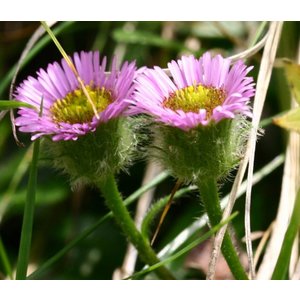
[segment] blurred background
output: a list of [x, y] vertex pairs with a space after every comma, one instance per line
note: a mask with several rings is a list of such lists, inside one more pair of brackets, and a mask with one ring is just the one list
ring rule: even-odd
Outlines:
[[[98, 50], [109, 58], [116, 54], [119, 63], [125, 60], [136, 60], [137, 65], [151, 67], [155, 65], [165, 68], [170, 60], [179, 58], [182, 54], [192, 54], [198, 57], [207, 50], [221, 54], [225, 57], [241, 52], [251, 46], [257, 34], [261, 22], [136, 22], [58, 22], [52, 28], [68, 55], [81, 50]], [[67, 177], [57, 172], [41, 160], [38, 175], [38, 185], [30, 268], [34, 270], [73, 239], [88, 226], [96, 221], [108, 211], [97, 190], [87, 187], [71, 190]], [[9, 113], [0, 121], [0, 236], [12, 267], [16, 266], [28, 175], [27, 167], [30, 161], [30, 136], [18, 133], [19, 138], [26, 146], [22, 148], [17, 146], [12, 134]], [[111, 279], [115, 270], [122, 264], [126, 250], [126, 239], [112, 220], [108, 220], [72, 249], [58, 261], [41, 274], [40, 279]], [[14, 68], [29, 39], [39, 26], [39, 22], [0, 22], [0, 100], [9, 99], [9, 90]], [[282, 165], [253, 187], [253, 195], [251, 216], [253, 232], [265, 231], [275, 217], [280, 193], [282, 170]], [[197, 192], [190, 192], [175, 202], [172, 206], [162, 227], [154, 247], [158, 251], [175, 238], [177, 234], [202, 215], [203, 209]], [[284, 153], [286, 145], [286, 132], [271, 123], [264, 128], [264, 133], [258, 140], [255, 165], [255, 170], [259, 170], [279, 154]], [[288, 87], [282, 70], [276, 68], [272, 75], [262, 119], [269, 118], [289, 108], [290, 99]], [[34, 76], [38, 68], [44, 68], [51, 62], [61, 60], [61, 55], [54, 44], [43, 36], [17, 76], [17, 85], [29, 75]], [[172, 263], [171, 267], [181, 279], [205, 279], [203, 265], [207, 261], [208, 245], [201, 245], [197, 252], [193, 251]], [[297, 51], [299, 35], [299, 22], [285, 22], [277, 56], [294, 59]], [[137, 161], [129, 170], [129, 174], [122, 173], [118, 175], [119, 189], [126, 198], [141, 185], [147, 164], [145, 161]], [[244, 198], [240, 197], [234, 208], [240, 212], [233, 224], [238, 242], [244, 237]], [[175, 183], [175, 179], [169, 178], [156, 188], [153, 201], [170, 193]], [[256, 80], [261, 56], [260, 52], [247, 60], [246, 64], [255, 66], [250, 75]], [[233, 179], [223, 183], [221, 191], [224, 196], [230, 191]], [[2, 259], [0, 262], [0, 279], [7, 278]], [[246, 249], [242, 241], [238, 243], [242, 253]], [[136, 204], [132, 204], [129, 209], [134, 213]], [[137, 270], [141, 268], [143, 264], [138, 264]], [[254, 248], [258, 244], [254, 240]]]

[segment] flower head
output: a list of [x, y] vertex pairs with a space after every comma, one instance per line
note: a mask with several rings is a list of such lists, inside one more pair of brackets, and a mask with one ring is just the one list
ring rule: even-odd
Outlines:
[[187, 182], [203, 180], [207, 177], [218, 180], [227, 176], [232, 168], [236, 166], [244, 153], [245, 143], [250, 126], [245, 116], [251, 116], [251, 109], [248, 102], [255, 92], [253, 78], [246, 75], [253, 67], [247, 67], [241, 60], [231, 66], [231, 61], [219, 55], [211, 57], [210, 53], [205, 53], [199, 60], [192, 56], [183, 56], [180, 60], [169, 62], [168, 67], [171, 74], [171, 78], [160, 68], [146, 69], [139, 73], [135, 79], [136, 85], [132, 100], [128, 100], [131, 104], [129, 111], [130, 115], [145, 113], [155, 119], [155, 124], [151, 123], [151, 130], [154, 136], [153, 141], [153, 147], [150, 147], [150, 153], [166, 168], [176, 177]]
[[[119, 71], [116, 67], [116, 59], [113, 60], [110, 74], [106, 75], [105, 71], [107, 61], [106, 57], [100, 58], [99, 52], [82, 52], [73, 54], [73, 62], [79, 75], [83, 82], [90, 99], [89, 100], [81, 87], [78, 80], [64, 59], [63, 58], [60, 65], [57, 61], [48, 65], [47, 70], [40, 69], [37, 73], [37, 78], [29, 77], [17, 88], [15, 95], [17, 100], [33, 105], [37, 109], [24, 108], [18, 109], [19, 117], [16, 118], [15, 123], [22, 132], [29, 132], [33, 134], [32, 140], [44, 135], [50, 135], [54, 141], [65, 140], [75, 140], [80, 136], [96, 130], [97, 126], [121, 115], [127, 109], [128, 103], [124, 100], [132, 94], [133, 88], [132, 84], [136, 71], [135, 63], [131, 63], [125, 62]], [[39, 112], [41, 105], [42, 100], [42, 113]], [[98, 116], [94, 113], [96, 109]]]
[[159, 66], [152, 69], [147, 69], [136, 78], [137, 84], [132, 103], [133, 105], [130, 110], [132, 114], [145, 113], [151, 115], [158, 121], [174, 127], [186, 130], [196, 127], [200, 125], [206, 126], [212, 122], [216, 123], [223, 119], [232, 118], [238, 113], [244, 115], [251, 116], [251, 110], [248, 104], [250, 99], [255, 93], [253, 78], [246, 75], [253, 67], [248, 67], [241, 61], [237, 62], [230, 68], [231, 60], [225, 59], [220, 55], [213, 57], [207, 52], [199, 60], [192, 56], [183, 56], [181, 60], [169, 62], [168, 67], [173, 79], [170, 79]]

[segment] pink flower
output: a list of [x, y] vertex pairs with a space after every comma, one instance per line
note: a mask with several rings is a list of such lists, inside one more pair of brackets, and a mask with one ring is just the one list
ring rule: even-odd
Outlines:
[[[119, 71], [114, 58], [110, 74], [106, 76], [105, 72], [107, 59], [103, 57], [101, 62], [99, 52], [82, 52], [73, 54], [73, 62], [83, 82], [98, 113], [98, 119], [95, 115], [92, 106], [83, 92], [79, 83], [74, 74], [63, 58], [60, 64], [56, 62], [48, 65], [47, 70], [40, 69], [37, 73], [37, 78], [29, 77], [17, 88], [15, 95], [17, 100], [33, 105], [37, 109], [21, 108], [18, 111], [19, 117], [16, 118], [15, 123], [18, 126], [20, 131], [32, 133], [32, 140], [40, 137], [46, 135], [52, 136], [53, 141], [66, 140], [76, 140], [79, 136], [95, 131], [100, 124], [122, 115], [128, 106], [128, 102], [123, 100], [129, 98], [133, 91], [133, 81], [136, 69], [135, 63], [131, 63], [125, 62]], [[39, 113], [42, 99], [43, 99], [42, 114]]]
[[251, 117], [251, 109], [249, 105], [249, 100], [255, 93], [254, 83], [252, 77], [247, 77], [248, 72], [254, 67], [247, 67], [241, 60], [232, 65], [229, 59], [225, 59], [220, 55], [213, 57], [208, 52], [198, 59], [192, 56], [184, 56], [179, 60], [168, 63], [168, 67], [171, 73], [172, 79], [168, 77], [160, 67], [145, 70], [138, 75], [136, 79], [136, 89], [133, 96], [133, 100], [125, 100], [131, 103], [130, 114], [137, 114], [144, 113], [153, 116], [155, 120], [171, 126], [180, 128], [186, 131], [200, 125], [206, 126], [212, 122], [216, 123], [225, 118], [234, 118], [236, 114], [242, 114]]

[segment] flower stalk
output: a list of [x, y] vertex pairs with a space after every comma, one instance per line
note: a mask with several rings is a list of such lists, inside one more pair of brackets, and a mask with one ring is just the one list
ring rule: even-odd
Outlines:
[[[135, 246], [138, 251], [141, 258], [146, 264], [152, 265], [160, 262], [155, 253], [146, 239], [140, 232], [136, 227], [134, 222], [129, 213], [123, 202], [122, 198], [119, 192], [113, 175], [108, 175], [105, 179], [98, 182], [98, 186], [100, 189], [106, 201], [107, 205], [112, 212], [116, 221], [119, 225], [124, 233], [128, 238], [131, 243]], [[168, 280], [175, 279], [173, 275], [165, 267], [161, 267], [156, 270], [157, 275], [162, 279], [166, 279]]]
[[[215, 226], [222, 221], [222, 211], [219, 200], [217, 184], [215, 178], [208, 178], [199, 179], [197, 184], [200, 192], [201, 198], [204, 204], [211, 226]], [[226, 260], [229, 267], [233, 275], [236, 279], [243, 280], [247, 280], [248, 277], [243, 268], [241, 264], [238, 256], [229, 234], [230, 233], [226, 232], [224, 238], [223, 243], [221, 248], [223, 255]]]

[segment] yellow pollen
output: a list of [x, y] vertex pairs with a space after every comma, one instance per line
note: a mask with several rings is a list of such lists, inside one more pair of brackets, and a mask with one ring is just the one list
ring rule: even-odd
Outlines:
[[224, 89], [205, 86], [199, 85], [192, 85], [194, 86], [189, 86], [176, 91], [163, 101], [163, 106], [170, 109], [175, 110], [181, 110], [185, 112], [193, 112], [198, 113], [200, 109], [205, 109], [207, 113], [207, 117], [210, 117], [214, 108], [223, 103], [226, 98], [226, 93]]
[[[91, 104], [82, 90], [83, 89], [78, 89], [67, 94], [64, 99], [59, 99], [51, 106], [50, 110], [52, 114], [52, 118], [56, 123], [63, 122], [71, 124], [80, 123], [84, 123], [92, 121], [95, 114], [93, 108]], [[86, 89], [98, 113], [103, 112], [109, 104], [113, 102], [113, 98], [110, 91], [106, 90], [104, 87], [100, 88], [93, 88], [87, 84]]]

